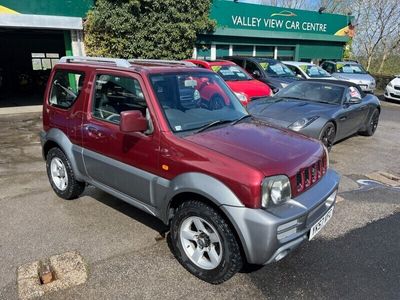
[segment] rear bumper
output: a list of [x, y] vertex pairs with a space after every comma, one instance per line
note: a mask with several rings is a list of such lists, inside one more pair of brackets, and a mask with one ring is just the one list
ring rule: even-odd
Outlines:
[[339, 181], [339, 176], [334, 170], [328, 170], [324, 177], [314, 186], [310, 189], [297, 197], [280, 206], [270, 210], [258, 209], [253, 209], [241, 207], [221, 206], [222, 210], [226, 213], [236, 230], [241, 240], [244, 251], [248, 262], [254, 264], [267, 264], [281, 259], [297, 247], [307, 239], [311, 228], [335, 203], [335, 197], [331, 196], [337, 192]]

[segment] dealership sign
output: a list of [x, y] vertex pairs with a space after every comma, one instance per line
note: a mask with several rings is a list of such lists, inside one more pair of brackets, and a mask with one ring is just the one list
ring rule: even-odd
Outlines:
[[325, 23], [299, 22], [301, 21], [286, 20], [286, 21], [279, 19], [267, 18], [247, 17], [243, 16], [233, 15], [232, 20], [233, 25], [263, 29], [274, 29], [299, 30], [317, 32], [327, 32], [327, 24]]
[[218, 28], [246, 29], [255, 30], [278, 31], [307, 33], [337, 35], [348, 35], [346, 29], [350, 21], [350, 17], [344, 15], [319, 13], [315, 11], [296, 10], [298, 9], [289, 10], [277, 7], [234, 2], [230, 1], [214, 0], [211, 12], [211, 18], [216, 20]]

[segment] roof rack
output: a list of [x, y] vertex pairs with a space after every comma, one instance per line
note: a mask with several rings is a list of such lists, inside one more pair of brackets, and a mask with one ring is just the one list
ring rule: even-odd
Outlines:
[[83, 62], [111, 63], [114, 63], [118, 67], [128, 68], [132, 66], [131, 63], [136, 63], [159, 64], [172, 64], [186, 66], [191, 67], [195, 67], [195, 64], [186, 61], [170, 60], [148, 59], [129, 59], [129, 60], [117, 58], [94, 57], [80, 56], [65, 56], [60, 58], [59, 63]]
[[158, 64], [173, 64], [186, 66], [195, 67], [195, 64], [192, 63], [187, 61], [170, 60], [152, 59], [129, 59], [128, 62], [133, 63], [139, 63]]
[[88, 62], [109, 63], [113, 63], [118, 67], [128, 68], [132, 66], [131, 65], [128, 60], [124, 59], [114, 58], [94, 57], [78, 56], [65, 56], [60, 59], [59, 63], [70, 63], [74, 61], [77, 62]]

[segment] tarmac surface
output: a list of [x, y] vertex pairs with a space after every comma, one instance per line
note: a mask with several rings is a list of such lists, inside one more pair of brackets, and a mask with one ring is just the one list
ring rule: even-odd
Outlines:
[[62, 200], [51, 190], [46, 174], [38, 136], [41, 126], [40, 113], [0, 115], [0, 266], [0, 299], [18, 299], [16, 275], [19, 266], [41, 259], [70, 251], [77, 251], [85, 260], [88, 270], [88, 279], [86, 283], [66, 290], [46, 294], [43, 299], [189, 299], [294, 299], [400, 299], [400, 188], [390, 187], [383, 184], [360, 185], [357, 180], [366, 178], [367, 174], [377, 171], [384, 171], [400, 176], [400, 104], [382, 102], [383, 109], [378, 129], [373, 137], [353, 136], [335, 145], [330, 155], [331, 167], [337, 170], [342, 176], [339, 195], [344, 199], [337, 203], [331, 220], [315, 239], [305, 244], [280, 262], [262, 267], [248, 267], [228, 281], [218, 286], [208, 284], [199, 280], [187, 272], [173, 257], [165, 239], [156, 240], [163, 227], [158, 220], [135, 208], [93, 187], [88, 187], [81, 198], [71, 201]]

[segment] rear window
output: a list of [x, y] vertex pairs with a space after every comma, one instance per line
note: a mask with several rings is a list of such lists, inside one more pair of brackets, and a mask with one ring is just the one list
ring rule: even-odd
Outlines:
[[49, 103], [50, 105], [66, 109], [71, 107], [75, 102], [78, 97], [83, 86], [84, 78], [84, 73], [80, 72], [65, 70], [57, 70], [52, 80], [51, 92], [50, 94]]

